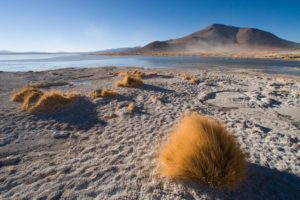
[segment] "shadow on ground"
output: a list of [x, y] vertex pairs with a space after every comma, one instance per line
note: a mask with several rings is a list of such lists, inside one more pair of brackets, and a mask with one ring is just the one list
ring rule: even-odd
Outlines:
[[161, 92], [170, 93], [175, 91], [173, 90], [171, 90], [156, 86], [147, 84], [144, 84], [143, 87], [140, 88], [147, 91]]
[[98, 115], [95, 104], [89, 100], [85, 98], [79, 98], [74, 102], [70, 105], [69, 105], [65, 108], [55, 112], [51, 113], [36, 114], [36, 117], [46, 120], [53, 119], [58, 122], [65, 123], [82, 130], [87, 130], [91, 128], [95, 125], [101, 123], [99, 124], [103, 124], [105, 122], [99, 120]]
[[145, 77], [142, 78], [144, 79], [159, 78], [163, 78], [170, 79], [175, 77], [171, 75], [164, 75], [156, 74], [154, 75], [148, 75]]
[[[194, 189], [198, 195], [207, 195], [211, 199], [263, 199], [300, 199], [300, 177], [290, 173], [280, 171], [266, 167], [261, 166], [256, 164], [248, 163], [247, 175], [247, 179], [237, 188], [233, 190], [224, 190], [212, 188], [206, 185], [192, 182], [187, 182], [183, 183], [184, 186], [190, 188]], [[187, 193], [184, 199], [195, 199], [191, 193]]]

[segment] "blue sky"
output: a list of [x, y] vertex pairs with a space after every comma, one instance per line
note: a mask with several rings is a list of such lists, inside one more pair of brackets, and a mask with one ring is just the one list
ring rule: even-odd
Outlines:
[[203, 28], [212, 23], [221, 23], [244, 27], [254, 27], [269, 31], [285, 39], [300, 42], [300, 0], [283, 1], [270, 0], [235, 0], [218, 1], [214, 0], [93, 0], [0, 0], [0, 50], [25, 51], [91, 51], [112, 48], [136, 46], [144, 45], [155, 40], [163, 40], [180, 37]]

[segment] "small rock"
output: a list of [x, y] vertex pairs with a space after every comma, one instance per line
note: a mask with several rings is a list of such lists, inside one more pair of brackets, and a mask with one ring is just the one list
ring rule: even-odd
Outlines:
[[65, 139], [69, 137], [70, 135], [70, 133], [65, 131], [57, 131], [59, 132], [54, 132], [52, 135], [54, 139]]

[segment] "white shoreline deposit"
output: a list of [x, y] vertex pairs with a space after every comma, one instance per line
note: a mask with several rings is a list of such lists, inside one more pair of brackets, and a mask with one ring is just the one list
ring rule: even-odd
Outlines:
[[[125, 71], [125, 68], [93, 68], [89, 69], [64, 69], [40, 72], [0, 73], [0, 199], [148, 199], [286, 199], [300, 199], [300, 120], [299, 116], [300, 104], [300, 84], [299, 77], [271, 75], [256, 72], [236, 70], [180, 69], [155, 70], [159, 75], [143, 79], [145, 85], [140, 88], [118, 88], [119, 96], [111, 98], [85, 99], [58, 113], [49, 115], [32, 115], [22, 110], [20, 104], [9, 101], [12, 92], [31, 82], [44, 82], [43, 90], [55, 89], [65, 91], [78, 91], [85, 95], [94, 89], [113, 88], [114, 81], [122, 79], [111, 74], [118, 71]], [[168, 137], [168, 132], [184, 114], [189, 112], [196, 112], [221, 120], [234, 135], [247, 157], [247, 178], [241, 186], [231, 191], [210, 188], [204, 184], [163, 179], [158, 176], [159, 163], [157, 157], [161, 146]], [[179, 73], [188, 73], [200, 80], [196, 85], [178, 76]], [[136, 108], [132, 113], [128, 111], [127, 104], [134, 101]]]

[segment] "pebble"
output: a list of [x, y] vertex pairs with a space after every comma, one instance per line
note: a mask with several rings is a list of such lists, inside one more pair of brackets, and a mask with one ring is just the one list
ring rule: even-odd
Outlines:
[[65, 139], [69, 137], [70, 135], [70, 133], [65, 131], [56, 131], [58, 132], [54, 132], [52, 135], [54, 139]]

